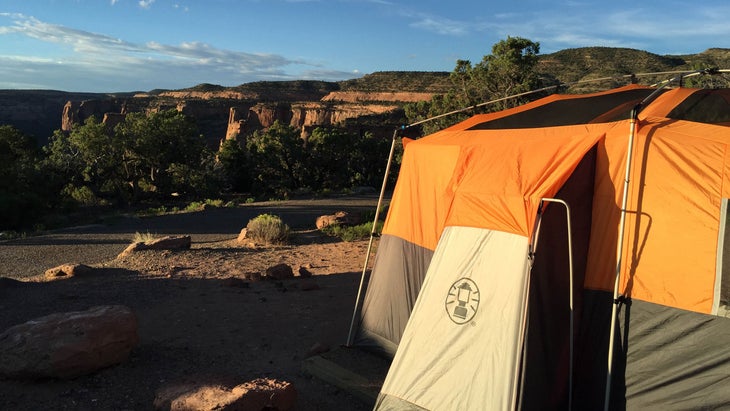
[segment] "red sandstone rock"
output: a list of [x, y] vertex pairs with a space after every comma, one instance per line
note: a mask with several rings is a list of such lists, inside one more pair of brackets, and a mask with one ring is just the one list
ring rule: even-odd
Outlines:
[[318, 217], [316, 221], [316, 225], [317, 229], [321, 229], [334, 224], [349, 225], [357, 225], [362, 223], [362, 218], [359, 214], [353, 213], [349, 213], [345, 211], [339, 211], [334, 214], [330, 215], [325, 215]]
[[46, 270], [43, 277], [47, 280], [54, 280], [73, 277], [78, 276], [82, 276], [91, 273], [94, 269], [84, 264], [64, 264], [59, 266]]
[[189, 249], [191, 246], [191, 236], [168, 236], [145, 242], [136, 242], [129, 245], [123, 252], [119, 254], [117, 258], [122, 258], [136, 251], [147, 250], [170, 250]]
[[268, 268], [266, 270], [266, 277], [277, 280], [281, 280], [291, 278], [294, 276], [291, 266], [282, 263]]
[[296, 402], [297, 393], [292, 384], [288, 382], [272, 379], [259, 378], [236, 386], [231, 389], [216, 385], [199, 385], [189, 384], [164, 388], [158, 392], [154, 401], [154, 406], [156, 410], [185, 411], [253, 411], [272, 410], [285, 411], [293, 409]]
[[51, 378], [71, 378], [92, 373], [100, 369], [123, 362], [127, 359], [131, 350], [138, 343], [137, 322], [135, 315], [127, 306], [97, 306], [86, 311], [58, 313], [35, 319], [8, 329], [0, 335], [0, 377], [30, 379]]

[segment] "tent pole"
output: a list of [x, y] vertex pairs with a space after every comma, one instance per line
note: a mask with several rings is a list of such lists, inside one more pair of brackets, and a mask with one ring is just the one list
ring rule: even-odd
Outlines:
[[609, 340], [607, 370], [604, 404], [604, 411], [608, 411], [610, 404], [610, 398], [613, 364], [613, 356], [617, 315], [619, 300], [620, 272], [621, 272], [623, 245], [624, 240], [628, 199], [628, 194], [633, 153], [633, 148], [638, 116], [641, 104], [632, 109], [626, 161], [625, 175], [620, 216], [618, 241], [612, 305], [611, 323], [609, 335]]
[[552, 198], [544, 198], [540, 201], [547, 202], [552, 202], [561, 204], [565, 207], [567, 223], [567, 238], [569, 269], [569, 297], [570, 319], [569, 361], [569, 383], [568, 411], [572, 410], [573, 382], [574, 352], [574, 269], [573, 264], [572, 241], [571, 215], [569, 205], [564, 200]]
[[354, 336], [353, 334], [355, 321], [360, 308], [361, 296], [365, 278], [375, 236], [376, 236], [376, 228], [384, 196], [388, 178], [394, 155], [395, 148], [398, 135], [398, 128], [393, 133], [391, 145], [381, 188], [371, 230], [370, 237], [363, 267], [354, 309], [351, 321], [346, 344], [348, 347], [352, 345]]
[[625, 231], [628, 197], [628, 192], [630, 180], [630, 172], [633, 154], [633, 148], [637, 125], [639, 112], [659, 95], [663, 89], [675, 82], [681, 82], [682, 78], [705, 74], [714, 74], [728, 72], [726, 69], [703, 69], [690, 72], [680, 72], [680, 74], [657, 85], [654, 85], [658, 88], [633, 108], [631, 114], [630, 130], [628, 143], [623, 193], [620, 217], [616, 264], [614, 282], [611, 321], [608, 352], [606, 384], [604, 402], [604, 411], [608, 411], [610, 406], [610, 399], [613, 364], [613, 355], [615, 340], [615, 327], [616, 327], [619, 298], [620, 275], [622, 262], [622, 253]]

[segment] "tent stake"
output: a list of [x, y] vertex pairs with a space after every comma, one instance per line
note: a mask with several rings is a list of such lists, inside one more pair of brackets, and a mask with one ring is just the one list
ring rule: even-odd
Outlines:
[[361, 297], [364, 281], [369, 263], [369, 259], [371, 255], [372, 247], [376, 233], [376, 226], [378, 221], [381, 208], [393, 158], [398, 134], [398, 129], [396, 129], [393, 134], [389, 155], [385, 171], [373, 222], [368, 246], [364, 262], [356, 299], [355, 306], [352, 317], [348, 334], [346, 345], [348, 347], [352, 345], [354, 336], [353, 333], [355, 321], [360, 307]]

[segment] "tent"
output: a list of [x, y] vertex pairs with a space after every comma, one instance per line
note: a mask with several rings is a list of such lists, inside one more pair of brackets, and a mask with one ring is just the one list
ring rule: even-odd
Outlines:
[[553, 95], [514, 109], [479, 115], [419, 140], [404, 139], [403, 159], [361, 308], [356, 304], [357, 325], [348, 342], [394, 356], [375, 409], [461, 410], [466, 409], [631, 409], [659, 407], [671, 409], [718, 409], [730, 406], [730, 320], [727, 316], [730, 286], [730, 240], [726, 241], [726, 217], [730, 186], [730, 90], [662, 89], [632, 85], [605, 92], [583, 95]]

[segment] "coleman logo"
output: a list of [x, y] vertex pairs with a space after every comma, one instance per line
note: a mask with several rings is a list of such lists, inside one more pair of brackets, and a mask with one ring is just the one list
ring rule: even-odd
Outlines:
[[458, 324], [463, 324], [469, 322], [474, 316], [479, 306], [480, 296], [479, 290], [475, 282], [468, 278], [462, 278], [453, 283], [450, 288], [445, 303], [446, 311], [451, 320]]

